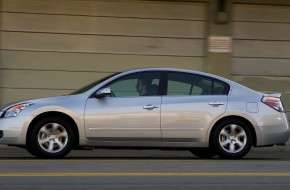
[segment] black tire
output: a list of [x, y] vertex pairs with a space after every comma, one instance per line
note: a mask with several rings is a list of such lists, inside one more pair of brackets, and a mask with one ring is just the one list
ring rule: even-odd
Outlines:
[[[226, 159], [239, 159], [245, 156], [250, 150], [252, 146], [252, 136], [251, 131], [246, 123], [242, 121], [233, 119], [229, 119], [222, 122], [217, 125], [213, 130], [211, 142], [212, 147], [216, 150], [217, 155], [221, 158]], [[228, 135], [223, 135], [226, 134]]]
[[32, 146], [28, 145], [27, 144], [26, 149], [32, 156], [39, 157], [36, 152], [32, 149]]
[[[74, 140], [74, 134], [70, 123], [63, 119], [56, 117], [47, 117], [37, 122], [33, 127], [29, 135], [30, 138], [27, 141], [27, 151], [33, 155], [40, 158], [61, 158], [67, 155], [71, 150], [73, 146]], [[43, 140], [43, 143], [39, 142]]]
[[208, 159], [213, 157], [217, 155], [216, 154], [215, 150], [214, 150], [210, 148], [195, 148], [197, 149], [192, 149], [190, 150], [192, 154], [200, 158], [204, 159]]

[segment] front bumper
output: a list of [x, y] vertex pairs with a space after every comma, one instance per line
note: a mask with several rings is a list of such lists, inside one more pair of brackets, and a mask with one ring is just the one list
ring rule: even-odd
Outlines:
[[0, 137], [0, 144], [15, 145], [25, 145], [26, 141], [26, 132], [28, 127], [28, 123], [29, 123], [27, 120], [28, 116], [16, 116], [18, 117], [5, 118], [1, 118], [0, 121], [0, 130], [2, 133], [2, 137]]

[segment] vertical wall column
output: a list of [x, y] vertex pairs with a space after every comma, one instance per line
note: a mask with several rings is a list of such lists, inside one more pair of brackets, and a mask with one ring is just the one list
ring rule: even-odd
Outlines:
[[231, 10], [232, 0], [210, 0], [209, 3], [209, 15], [207, 43], [207, 48], [206, 50], [207, 54], [207, 58], [204, 70], [207, 72], [221, 76], [226, 78], [230, 78], [230, 72], [231, 50], [232, 52], [231, 45]]
[[2, 61], [3, 61], [2, 56], [2, 0], [0, 0], [0, 107], [3, 103], [3, 98], [2, 100], [3, 94], [2, 90], [3, 84], [2, 84], [3, 82], [3, 77], [2, 70], [3, 66]]

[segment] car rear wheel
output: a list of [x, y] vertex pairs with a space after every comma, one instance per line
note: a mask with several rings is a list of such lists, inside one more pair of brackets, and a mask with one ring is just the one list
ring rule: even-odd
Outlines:
[[47, 158], [59, 158], [63, 157], [68, 154], [71, 150], [73, 145], [74, 137], [73, 131], [69, 123], [63, 119], [54, 117], [53, 117], [43, 119], [36, 123], [36, 124], [31, 131], [30, 138], [28, 141], [28, 145], [27, 150], [33, 155], [38, 157]]
[[231, 159], [237, 159], [241, 158], [247, 154], [250, 150], [252, 146], [252, 135], [248, 125], [242, 121], [238, 120], [230, 119], [232, 120], [227, 120], [222, 122], [214, 129], [212, 137], [212, 145], [215, 149], [217, 153], [217, 154], [220, 158]]

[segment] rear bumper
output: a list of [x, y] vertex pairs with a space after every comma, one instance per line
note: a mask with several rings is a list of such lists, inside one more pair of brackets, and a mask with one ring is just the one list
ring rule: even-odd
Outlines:
[[287, 143], [288, 140], [290, 135], [290, 131], [289, 126], [288, 119], [285, 113], [279, 113], [274, 116], [264, 117], [262, 121], [260, 123], [261, 125], [259, 126], [260, 132], [260, 138], [257, 138], [257, 147], [262, 146], [267, 146], [279, 144], [283, 144]]

